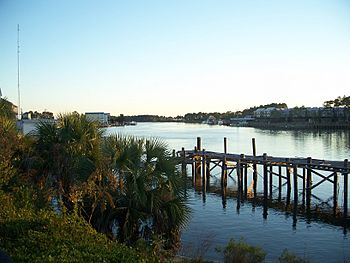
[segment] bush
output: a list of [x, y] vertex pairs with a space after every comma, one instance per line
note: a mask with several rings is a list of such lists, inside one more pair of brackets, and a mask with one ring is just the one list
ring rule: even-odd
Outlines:
[[253, 263], [264, 262], [264, 261], [266, 254], [260, 247], [256, 247], [249, 245], [242, 238], [238, 241], [234, 241], [236, 240], [231, 239], [224, 249], [224, 262], [227, 263], [237, 262], [242, 263]]
[[278, 258], [280, 263], [307, 263], [310, 261], [302, 259], [290, 252], [286, 249], [285, 249], [279, 258]]
[[124, 245], [109, 240], [102, 234], [97, 233], [85, 220], [74, 214], [62, 217], [49, 210], [44, 210], [37, 212], [26, 208], [18, 209], [12, 205], [14, 200], [8, 194], [0, 193], [0, 250], [4, 251], [12, 258], [14, 262], [146, 262], [137, 251]]

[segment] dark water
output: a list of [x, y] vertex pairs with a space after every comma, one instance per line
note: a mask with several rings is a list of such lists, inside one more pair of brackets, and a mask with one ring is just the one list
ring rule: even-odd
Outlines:
[[[247, 200], [238, 200], [236, 196], [227, 197], [224, 201], [220, 193], [207, 192], [204, 197], [202, 192], [189, 187], [188, 191], [190, 205], [193, 210], [192, 219], [182, 235], [183, 254], [189, 256], [201, 256], [207, 259], [222, 260], [222, 256], [214, 249], [219, 246], [223, 247], [231, 238], [238, 239], [242, 236], [248, 244], [261, 246], [267, 253], [266, 262], [278, 262], [277, 258], [285, 248], [299, 256], [313, 262], [350, 262], [350, 243], [348, 229], [332, 224], [326, 223], [322, 220], [308, 219], [302, 214], [294, 215], [279, 208], [269, 208], [267, 218], [263, 216], [263, 206]], [[172, 149], [180, 150], [182, 146], [188, 149], [193, 149], [197, 136], [202, 137], [202, 147], [211, 151], [223, 151], [223, 138], [228, 137], [228, 152], [250, 154], [252, 153], [251, 139], [256, 137], [257, 154], [261, 155], [265, 152], [272, 156], [291, 157], [309, 157], [330, 160], [343, 160], [350, 157], [350, 131], [321, 132], [279, 131], [272, 131], [250, 128], [200, 125], [176, 123], [140, 123], [136, 126], [132, 126], [113, 128], [108, 128], [106, 133], [119, 133], [145, 137], [156, 137], [164, 139]], [[325, 183], [314, 189], [315, 197], [313, 202], [328, 205], [327, 200], [332, 193], [332, 188], [330, 184]], [[339, 181], [339, 204], [343, 203], [342, 177]], [[229, 182], [228, 188], [235, 190], [234, 182]], [[215, 185], [216, 181], [212, 180], [211, 184]], [[213, 170], [214, 175], [220, 172]]]

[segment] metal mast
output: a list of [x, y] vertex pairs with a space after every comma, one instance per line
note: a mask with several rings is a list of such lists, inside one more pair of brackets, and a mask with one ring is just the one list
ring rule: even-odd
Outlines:
[[22, 119], [21, 118], [21, 108], [20, 101], [21, 103], [20, 96], [20, 55], [19, 57], [20, 51], [20, 37], [19, 39], [20, 33], [20, 27], [18, 23], [17, 28], [17, 76], [18, 74], [17, 79], [18, 97], [18, 120]]

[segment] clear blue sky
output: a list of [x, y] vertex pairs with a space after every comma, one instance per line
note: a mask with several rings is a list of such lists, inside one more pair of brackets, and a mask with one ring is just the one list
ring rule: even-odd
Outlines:
[[42, 111], [46, 109], [55, 113], [77, 111], [83, 113], [87, 111], [104, 111], [113, 114], [154, 114], [175, 116], [189, 112], [236, 111], [252, 106], [274, 102], [286, 102], [289, 107], [300, 106], [321, 106], [324, 101], [342, 95], [350, 96], [350, 0], [277, 0], [273, 1], [251, 0], [217, 0], [107, 1], [67, 0], [53, 1], [0, 0], [0, 85], [3, 95], [17, 103], [17, 24], [20, 24], [21, 60], [21, 98], [23, 111], [34, 110]]

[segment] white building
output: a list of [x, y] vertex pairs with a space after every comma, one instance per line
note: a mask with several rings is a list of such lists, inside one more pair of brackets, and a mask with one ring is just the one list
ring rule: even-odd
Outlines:
[[269, 117], [270, 117], [273, 111], [278, 110], [274, 107], [270, 107], [268, 108], [258, 108], [258, 109], [254, 111], [254, 117], [258, 118]]
[[17, 121], [17, 129], [23, 133], [25, 135], [31, 134], [35, 134], [36, 130], [38, 125], [42, 123], [52, 123], [52, 124], [56, 121], [53, 119], [25, 119], [21, 118], [23, 119]]
[[86, 119], [90, 121], [96, 121], [100, 123], [102, 125], [108, 125], [109, 123], [109, 118], [110, 114], [109, 113], [99, 112], [86, 112], [85, 115]]

